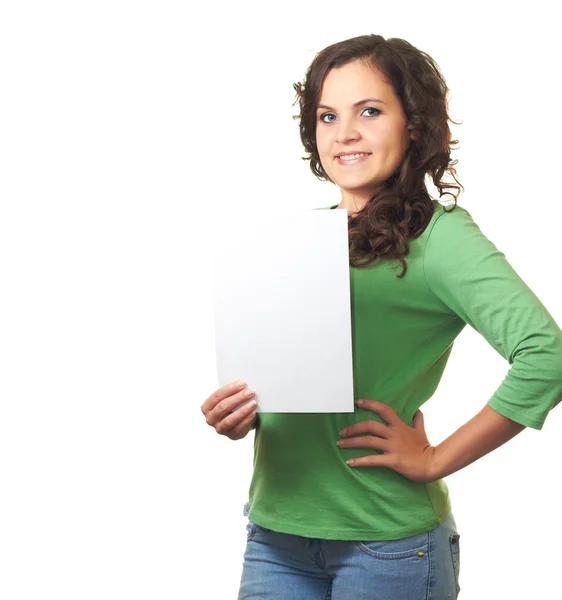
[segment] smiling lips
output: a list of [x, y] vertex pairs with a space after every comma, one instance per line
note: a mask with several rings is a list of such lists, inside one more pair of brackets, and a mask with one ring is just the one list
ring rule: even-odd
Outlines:
[[341, 165], [351, 165], [363, 162], [372, 154], [368, 153], [357, 153], [355, 154], [345, 155], [336, 157], [337, 162]]

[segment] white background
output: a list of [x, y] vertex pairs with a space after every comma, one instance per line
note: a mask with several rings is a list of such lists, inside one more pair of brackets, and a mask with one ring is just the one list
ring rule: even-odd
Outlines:
[[[0, 14], [0, 588], [1, 600], [236, 598], [245, 544], [244, 505], [250, 480], [253, 435], [236, 443], [216, 434], [205, 422], [199, 406], [216, 388], [209, 252], [220, 241], [212, 232], [222, 206], [256, 204], [255, 208], [326, 206], [340, 201], [337, 187], [315, 180], [302, 156], [292, 83], [299, 81], [316, 53], [331, 43], [366, 33], [405, 38], [437, 60], [451, 89], [450, 112], [460, 144], [458, 174], [467, 191], [458, 198], [561, 325], [559, 229], [562, 214], [559, 184], [561, 123], [558, 90], [560, 55], [555, 3], [535, 2], [519, 11], [512, 3], [412, 3], [286, 2], [277, 4], [95, 1], [91, 2], [4, 2]], [[559, 591], [559, 465], [562, 409], [551, 412], [541, 433], [528, 429], [499, 449], [447, 478], [461, 539], [461, 599], [466, 600], [554, 598]], [[423, 409], [430, 441], [437, 444], [481, 409], [506, 374], [508, 364], [468, 325], [456, 342], [439, 389]]]

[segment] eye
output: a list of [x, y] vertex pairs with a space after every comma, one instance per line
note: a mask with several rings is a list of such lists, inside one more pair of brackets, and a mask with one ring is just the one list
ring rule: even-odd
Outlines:
[[[374, 107], [366, 107], [363, 112], [368, 110], [371, 111], [375, 111], [375, 114], [371, 114], [370, 117], [375, 117], [382, 113], [381, 112], [380, 110]], [[333, 120], [329, 120], [329, 121], [324, 120], [324, 117], [331, 115], [334, 115], [334, 113], [324, 113], [319, 117], [319, 121], [321, 121], [325, 123], [329, 123], [333, 122]]]

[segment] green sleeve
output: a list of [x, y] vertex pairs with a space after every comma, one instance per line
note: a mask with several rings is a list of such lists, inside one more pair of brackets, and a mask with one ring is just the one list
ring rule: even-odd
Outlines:
[[507, 374], [487, 403], [492, 409], [506, 417], [523, 425], [540, 430], [549, 412], [562, 398], [562, 331], [540, 300], [514, 270], [504, 255], [481, 231], [467, 210], [457, 205], [451, 212], [445, 212], [437, 217], [429, 234], [424, 255], [424, 271], [427, 282], [442, 309], [455, 314], [481, 334], [510, 364]]

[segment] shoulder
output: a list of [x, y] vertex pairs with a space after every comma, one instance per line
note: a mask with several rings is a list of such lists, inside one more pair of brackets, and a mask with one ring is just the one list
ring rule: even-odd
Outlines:
[[444, 205], [437, 201], [434, 201], [435, 209], [432, 221], [432, 229], [438, 222], [440, 228], [447, 227], [454, 227], [461, 223], [469, 221], [473, 221], [471, 214], [465, 207], [457, 203], [457, 204]]
[[457, 247], [461, 244], [480, 243], [485, 237], [469, 211], [464, 207], [458, 204], [454, 205], [443, 205], [437, 202], [434, 214], [427, 231], [427, 236], [426, 251], [431, 251], [435, 249], [441, 249], [444, 247]]
[[464, 207], [457, 204], [456, 206], [439, 207], [436, 211], [426, 241], [424, 255], [424, 263], [426, 272], [448, 269], [457, 271], [460, 276], [480, 265], [505, 256], [489, 238], [485, 235], [468, 210]]

